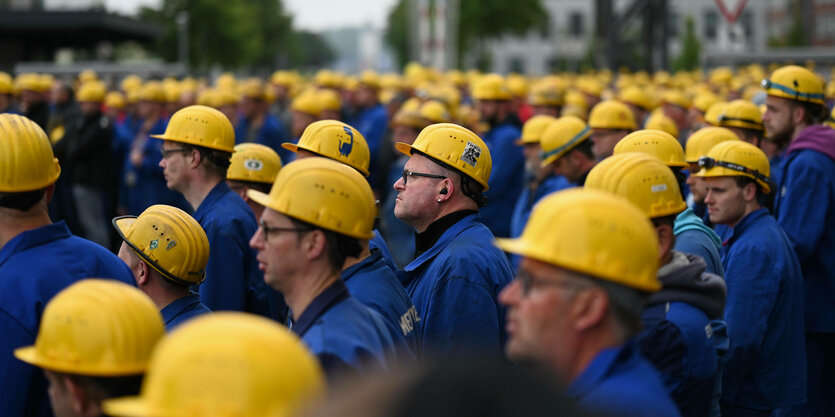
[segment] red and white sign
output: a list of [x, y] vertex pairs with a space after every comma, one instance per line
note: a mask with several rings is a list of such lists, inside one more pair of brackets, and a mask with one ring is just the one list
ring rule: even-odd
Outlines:
[[715, 0], [718, 7], [723, 15], [729, 23], [735, 23], [741, 15], [745, 7], [747, 0]]

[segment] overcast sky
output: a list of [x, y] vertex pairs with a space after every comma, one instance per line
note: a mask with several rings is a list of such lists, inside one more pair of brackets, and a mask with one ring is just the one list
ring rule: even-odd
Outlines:
[[[385, 26], [385, 21], [391, 8], [395, 4], [395, 0], [284, 0], [284, 4], [290, 13], [294, 15], [294, 26], [298, 29], [318, 31], [349, 26], [370, 26], [381, 29]], [[108, 9], [126, 14], [134, 14], [142, 4], [153, 6], [159, 4], [159, 0], [104, 0]], [[53, 0], [60, 3], [62, 0]]]

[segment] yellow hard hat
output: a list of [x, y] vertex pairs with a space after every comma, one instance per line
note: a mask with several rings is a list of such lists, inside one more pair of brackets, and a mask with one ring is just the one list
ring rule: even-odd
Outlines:
[[362, 72], [359, 78], [360, 85], [361, 84], [376, 90], [380, 88], [380, 78], [378, 74], [374, 71], [370, 70], [367, 70]]
[[522, 145], [532, 143], [540, 143], [543, 134], [550, 124], [558, 120], [557, 118], [549, 115], [534, 115], [524, 123], [520, 139], [517, 143], [517, 145]]
[[228, 118], [218, 110], [206, 106], [192, 105], [179, 110], [171, 117], [164, 134], [160, 135], [150, 135], [154, 138], [189, 144], [227, 152], [233, 152], [235, 143], [234, 129]]
[[129, 246], [147, 263], [165, 278], [173, 282], [184, 285], [194, 285], [202, 283], [205, 278], [205, 270], [209, 255], [209, 243], [206, 233], [198, 222], [191, 216], [179, 208], [166, 205], [152, 205], [138, 216], [124, 216], [113, 218], [112, 224], [124, 242]]
[[662, 96], [662, 102], [670, 104], [675, 105], [684, 109], [689, 109], [690, 103], [686, 96], [682, 92], [678, 90], [667, 90]]
[[90, 81], [94, 81], [98, 80], [98, 76], [96, 72], [94, 70], [90, 69], [85, 69], [80, 72], [78, 76], [78, 79], [82, 84]]
[[248, 190], [248, 196], [259, 204], [292, 218], [347, 236], [358, 239], [369, 239], [373, 237], [374, 222], [377, 212], [375, 197], [367, 181], [355, 170], [343, 163], [326, 158], [315, 157], [296, 160], [288, 164], [280, 170], [269, 194], [253, 190]]
[[226, 177], [229, 180], [272, 184], [282, 166], [282, 163], [278, 154], [271, 148], [264, 145], [253, 143], [243, 143], [235, 146]]
[[236, 106], [240, 100], [236, 92], [231, 89], [227, 88], [219, 88], [212, 90], [214, 92], [212, 98], [214, 101], [215, 107]]
[[117, 91], [112, 91], [107, 93], [104, 99], [104, 103], [105, 107], [109, 108], [118, 109], [124, 109], [126, 102], [124, 95]]
[[437, 123], [424, 128], [420, 133], [412, 145], [400, 142], [395, 143], [396, 149], [406, 155], [411, 155], [415, 151], [446, 164], [481, 184], [485, 192], [489, 187], [488, 182], [492, 167], [492, 159], [488, 147], [480, 137], [465, 127], [449, 123]]
[[39, 190], [53, 184], [59, 177], [61, 170], [58, 160], [54, 156], [51, 143], [42, 128], [26, 117], [7, 113], [0, 115], [0, 192], [22, 192]]
[[106, 400], [102, 406], [108, 415], [130, 417], [164, 416], [169, 417], [229, 417], [236, 416], [259, 417], [291, 417], [297, 415], [301, 409], [325, 391], [325, 377], [320, 365], [300, 339], [285, 328], [267, 319], [241, 312], [222, 312], [196, 318], [183, 325], [161, 342], [154, 352], [139, 396]]
[[709, 107], [705, 113], [704, 117], [704, 121], [709, 124], [713, 126], [719, 126], [720, 122], [719, 119], [724, 112], [728, 104], [727, 102], [718, 102], [713, 104]]
[[554, 107], [564, 105], [564, 93], [562, 88], [558, 83], [549, 81], [543, 81], [534, 85], [528, 98], [529, 104], [533, 106], [549, 106]]
[[55, 82], [55, 77], [50, 74], [40, 74], [38, 77], [38, 83], [39, 91], [43, 93], [51, 90], [53, 85]]
[[651, 155], [657, 158], [670, 167], [686, 167], [687, 165], [683, 148], [676, 138], [666, 132], [660, 130], [644, 129], [629, 134], [620, 140], [616, 145], [612, 154], [617, 154], [629, 152], [639, 152]]
[[753, 103], [746, 100], [738, 99], [732, 101], [724, 108], [724, 112], [719, 117], [719, 125], [723, 127], [734, 127], [761, 131], [764, 130], [762, 115], [758, 107]]
[[163, 84], [163, 89], [165, 93], [167, 103], [178, 103], [182, 90], [178, 83], [176, 81], [170, 82], [172, 83]]
[[511, 98], [511, 94], [503, 77], [497, 74], [488, 74], [480, 77], [476, 82], [472, 91], [472, 97], [477, 100], [508, 100]]
[[271, 75], [270, 82], [273, 84], [289, 87], [295, 84], [296, 79], [294, 75], [290, 72], [286, 71], [276, 71]]
[[601, 82], [596, 79], [586, 77], [588, 78], [584, 78], [578, 79], [576, 84], [579, 89], [582, 93], [596, 97], [600, 97], [605, 87]]
[[296, 153], [300, 149], [305, 150], [324, 157], [332, 159], [350, 166], [359, 171], [365, 176], [369, 176], [370, 156], [370, 151], [364, 136], [352, 126], [336, 120], [322, 120], [312, 123], [306, 127], [297, 144], [283, 143], [282, 147]]
[[141, 88], [142, 84], [142, 80], [139, 76], [131, 74], [127, 76], [121, 81], [120, 86], [124, 92], [128, 92], [129, 90], [133, 90]]
[[548, 125], [542, 134], [540, 141], [541, 149], [542, 167], [546, 167], [568, 152], [579, 144], [588, 139], [591, 135], [591, 130], [587, 124], [579, 118], [572, 116], [563, 116]]
[[637, 127], [634, 116], [628, 106], [621, 102], [614, 100], [607, 100], [599, 103], [593, 107], [590, 113], [588, 124], [590, 128], [597, 129], [628, 130], [635, 130]]
[[233, 74], [227, 72], [220, 75], [215, 81], [215, 85], [219, 88], [226, 89], [230, 89], [234, 90], [237, 86], [237, 80]]
[[694, 175], [702, 177], [743, 176], [754, 179], [762, 188], [765, 195], [771, 192], [772, 184], [769, 177], [770, 173], [770, 167], [768, 159], [764, 152], [757, 147], [741, 140], [734, 141], [732, 140], [719, 143], [712, 147], [705, 156], [699, 159], [700, 170]]
[[12, 94], [14, 85], [12, 77], [7, 73], [0, 71], [0, 94]]
[[557, 192], [545, 197], [535, 206], [521, 236], [516, 239], [497, 239], [497, 244], [502, 250], [615, 283], [645, 291], [657, 291], [662, 287], [656, 276], [658, 265], [658, 243], [656, 233], [648, 218], [633, 204], [619, 196], [598, 190], [576, 188]]
[[79, 87], [76, 97], [78, 102], [94, 102], [98, 103], [103, 102], [107, 93], [107, 89], [103, 82], [95, 80], [91, 81], [87, 81]]
[[340, 111], [342, 107], [341, 100], [338, 93], [331, 89], [321, 89], [316, 92], [317, 99], [319, 106], [320, 111], [326, 110], [333, 111]]
[[822, 81], [813, 72], [806, 68], [794, 65], [790, 65], [779, 68], [772, 73], [771, 77], [762, 81], [762, 85], [765, 89], [768, 95], [785, 98], [798, 101], [816, 103], [814, 104], [825, 105], [824, 87]]
[[700, 129], [692, 134], [687, 140], [685, 148], [685, 160], [690, 164], [697, 164], [699, 159], [707, 154], [710, 149], [717, 144], [726, 141], [732, 141], [739, 140], [738, 136], [732, 131], [723, 127], [708, 126]]
[[31, 73], [22, 73], [24, 74], [19, 74], [15, 80], [15, 86], [21, 91], [28, 91], [41, 92], [40, 80], [37, 74]]
[[255, 78], [251, 78], [242, 83], [241, 88], [241, 96], [249, 98], [255, 100], [264, 100], [265, 96], [265, 89], [263, 83], [259, 80]]
[[585, 183], [584, 187], [606, 191], [619, 195], [630, 201], [643, 211], [650, 218], [658, 218], [678, 214], [688, 207], [682, 197], [677, 178], [666, 165], [656, 158], [643, 153], [633, 152], [627, 152], [609, 157], [600, 162], [590, 171]]
[[645, 129], [651, 129], [660, 130], [668, 133], [674, 137], [678, 137], [679, 131], [677, 126], [674, 121], [662, 112], [653, 112], [647, 119], [645, 123]]
[[152, 300], [137, 288], [114, 280], [86, 279], [77, 282], [58, 293], [45, 307], [34, 346], [23, 347], [15, 350], [15, 357], [27, 363], [53, 371], [78, 375], [106, 377], [137, 375], [145, 372], [152, 349], [165, 333], [161, 315]]
[[291, 104], [291, 110], [296, 111], [318, 117], [322, 110], [318, 94], [316, 91], [310, 90], [300, 94], [294, 98]]
[[636, 86], [629, 86], [621, 90], [617, 96], [619, 101], [635, 105], [645, 110], [649, 111], [653, 109], [653, 101], [649, 94], [647, 94], [643, 88]]
[[138, 87], [137, 89], [127, 90], [125, 94], [126, 102], [130, 104], [135, 104], [136, 102], [137, 104], [140, 99], [140, 90]]
[[139, 91], [139, 101], [148, 101], [162, 103], [166, 102], [167, 98], [164, 90], [162, 86], [159, 82], [151, 81], [142, 86]]
[[720, 97], [713, 93], [708, 91], [709, 92], [703, 92], [695, 96], [692, 102], [692, 107], [704, 113], [709, 109], [712, 105], [721, 101]]
[[528, 85], [527, 81], [525, 77], [519, 74], [510, 74], [507, 78], [507, 88], [510, 93], [514, 97], [526, 97], [528, 90]]

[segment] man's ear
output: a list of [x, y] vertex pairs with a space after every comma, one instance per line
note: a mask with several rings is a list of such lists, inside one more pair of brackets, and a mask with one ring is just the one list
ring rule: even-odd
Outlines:
[[84, 387], [71, 378], [66, 376], [60, 376], [65, 389], [69, 398], [69, 404], [75, 416], [95, 416], [101, 414], [101, 408], [97, 400], [90, 395]]
[[675, 241], [673, 229], [670, 225], [665, 223], [666, 224], [661, 224], [655, 227], [658, 238], [659, 244], [659, 257], [660, 259], [667, 255], [673, 249]]
[[572, 298], [570, 312], [572, 321], [577, 332], [584, 332], [597, 326], [606, 319], [609, 311], [610, 302], [606, 293], [602, 288], [595, 287], [589, 289], [577, 292]]
[[141, 286], [147, 284], [149, 279], [150, 270], [150, 266], [143, 260], [139, 260], [137, 267], [138, 269], [136, 273], [136, 277], [137, 285]]
[[756, 200], [757, 196], [757, 190], [758, 184], [754, 182], [748, 184], [742, 188], [742, 193], [743, 197], [746, 202], [750, 202]]

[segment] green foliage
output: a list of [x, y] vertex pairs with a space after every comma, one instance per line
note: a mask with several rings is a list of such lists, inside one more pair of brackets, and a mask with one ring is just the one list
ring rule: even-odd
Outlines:
[[[460, 6], [458, 33], [458, 60], [459, 66], [463, 56], [475, 48], [478, 43], [490, 39], [494, 39], [507, 34], [522, 35], [531, 30], [541, 29], [547, 22], [547, 13], [542, 4], [542, 0], [459, 0]], [[394, 51], [401, 65], [405, 65], [409, 57], [409, 21], [417, 21], [417, 16], [413, 16], [410, 8], [412, 0], [399, 0], [388, 16], [388, 23], [386, 33], [386, 40]]]
[[336, 57], [334, 52], [322, 36], [315, 33], [304, 31], [299, 31], [294, 34], [291, 44], [290, 66], [294, 68], [319, 68], [324, 67], [331, 63]]
[[674, 59], [672, 67], [673, 71], [686, 70], [691, 70], [697, 68], [700, 63], [700, 54], [701, 44], [695, 33], [693, 18], [688, 16], [686, 20], [686, 26], [681, 53]]

